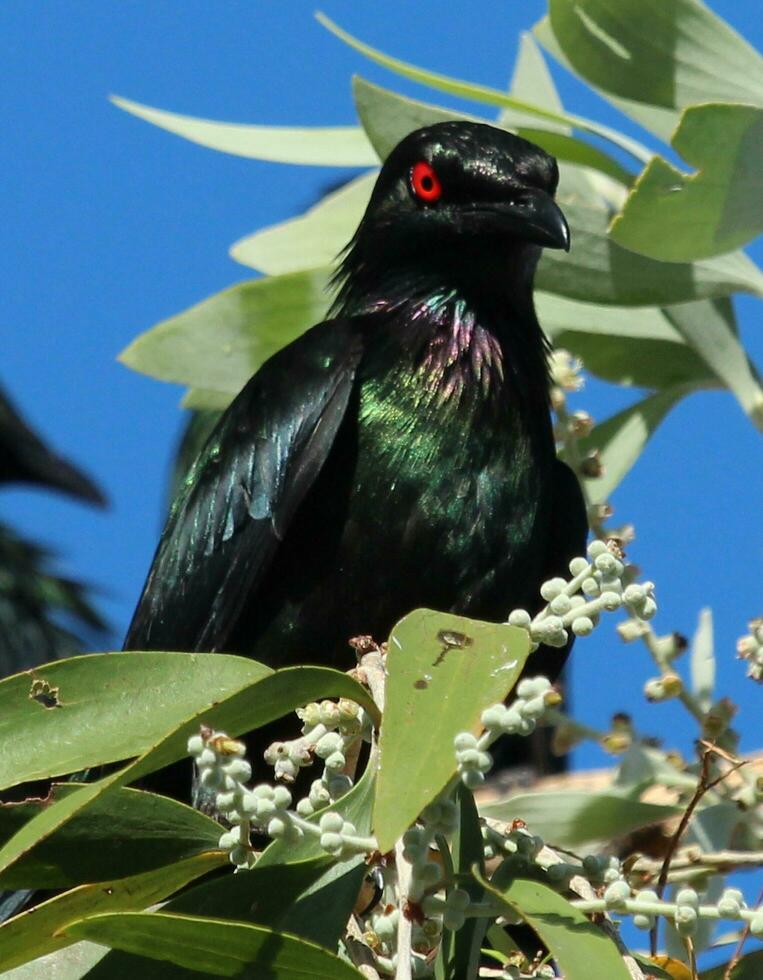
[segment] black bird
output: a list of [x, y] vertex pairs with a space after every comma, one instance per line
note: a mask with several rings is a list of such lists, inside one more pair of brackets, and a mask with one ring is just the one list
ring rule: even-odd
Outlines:
[[[567, 571], [567, 561], [584, 550], [587, 531], [586, 511], [576, 477], [556, 457], [549, 407], [548, 344], [535, 316], [531, 283], [542, 247], [569, 248], [568, 226], [553, 198], [559, 177], [556, 162], [540, 148], [501, 129], [468, 122], [448, 122], [414, 131], [395, 148], [382, 168], [369, 205], [336, 273], [337, 296], [329, 317], [268, 360], [227, 409], [207, 440], [173, 505], [124, 648], [241, 652], [274, 666], [298, 662], [347, 666], [347, 639], [361, 633], [384, 639], [397, 619], [415, 607], [426, 606], [501, 621], [513, 607], [538, 608], [540, 582]], [[556, 676], [564, 655], [540, 649], [531, 669]]]
[[0, 483], [18, 482], [34, 484], [62, 492], [89, 503], [105, 507], [106, 499], [101, 491], [87, 475], [53, 450], [34, 432], [22, 417], [5, 392], [0, 389]]
[[[57, 575], [50, 568], [52, 556], [46, 549], [26, 540], [4, 524], [0, 524], [0, 676], [32, 667], [42, 662], [76, 654], [83, 649], [83, 632], [89, 639], [104, 638], [106, 625], [88, 599], [88, 589], [80, 583]], [[104, 495], [88, 476], [48, 446], [27, 423], [4, 391], [0, 388], [0, 487], [13, 484], [30, 484], [65, 493], [87, 503], [103, 506], [106, 502]]]

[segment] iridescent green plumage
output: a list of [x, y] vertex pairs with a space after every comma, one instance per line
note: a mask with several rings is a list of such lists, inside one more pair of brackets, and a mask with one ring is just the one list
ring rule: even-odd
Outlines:
[[[227, 410], [202, 451], [174, 505], [125, 645], [129, 648], [241, 651], [274, 665], [290, 662], [348, 663], [347, 639], [362, 632], [384, 639], [395, 621], [417, 605], [448, 609], [487, 619], [503, 619], [514, 606], [536, 607], [540, 581], [565, 571], [567, 560], [585, 547], [586, 523], [579, 487], [569, 470], [556, 460], [548, 404], [547, 346], [532, 305], [532, 279], [541, 245], [567, 246], [566, 225], [552, 198], [557, 176], [554, 161], [532, 144], [487, 126], [450, 122], [411, 134], [385, 163], [366, 214], [339, 267], [339, 294], [331, 316], [267, 362]], [[422, 158], [435, 168], [444, 189], [439, 201], [417, 201], [408, 176]]]

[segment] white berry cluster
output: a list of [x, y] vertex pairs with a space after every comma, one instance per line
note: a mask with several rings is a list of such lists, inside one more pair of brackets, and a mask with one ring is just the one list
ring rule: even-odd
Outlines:
[[300, 769], [311, 765], [316, 757], [322, 759], [326, 768], [335, 773], [340, 772], [345, 766], [347, 749], [360, 737], [369, 738], [371, 729], [370, 718], [360, 706], [346, 699], [341, 699], [338, 703], [329, 700], [311, 703], [296, 712], [302, 723], [302, 737], [290, 741], [273, 743], [265, 753], [265, 761], [274, 767], [276, 779], [293, 783]]
[[740, 638], [737, 643], [737, 653], [739, 658], [747, 661], [747, 676], [760, 683], [763, 679], [763, 616], [750, 621], [749, 625], [750, 633]]
[[484, 781], [486, 773], [491, 769], [493, 760], [487, 749], [503, 734], [530, 735], [535, 729], [537, 724], [547, 710], [560, 704], [561, 698], [547, 677], [539, 676], [534, 678], [523, 678], [516, 687], [516, 699], [508, 706], [501, 703], [490, 706], [481, 714], [481, 722], [486, 730], [479, 738], [468, 732], [459, 733], [454, 741], [458, 771], [462, 782], [470, 789], [474, 789]]
[[554, 349], [549, 358], [549, 368], [553, 385], [561, 390], [573, 392], [581, 390], [584, 385], [584, 378], [582, 374], [583, 365], [581, 359], [573, 355], [564, 348]]
[[623, 878], [618, 878], [606, 887], [601, 899], [573, 901], [573, 905], [587, 913], [607, 911], [632, 916], [635, 927], [649, 931], [654, 925], [656, 917], [660, 916], [670, 919], [679, 933], [686, 938], [692, 936], [696, 931], [700, 920], [731, 919], [748, 923], [752, 934], [756, 936], [763, 936], [763, 909], [748, 909], [739, 890], [731, 888], [726, 889], [716, 904], [701, 904], [699, 894], [691, 887], [680, 888], [672, 901], [661, 900], [652, 889], [642, 889], [632, 893], [630, 886]]
[[188, 751], [196, 763], [201, 786], [216, 793], [215, 799], [218, 810], [233, 827], [222, 835], [219, 844], [220, 848], [228, 851], [231, 862], [239, 868], [249, 868], [253, 862], [250, 841], [250, 793], [245, 784], [251, 777], [251, 767], [244, 757], [246, 746], [242, 743], [230, 738], [224, 733], [202, 728], [201, 733], [188, 739]]
[[250, 839], [251, 830], [255, 829], [274, 839], [297, 841], [306, 833], [318, 837], [324, 850], [336, 857], [358, 852], [365, 853], [376, 849], [375, 839], [358, 836], [355, 826], [335, 812], [325, 812], [318, 822], [310, 822], [304, 818], [333, 802], [351, 788], [352, 783], [348, 776], [326, 770], [321, 780], [314, 781], [309, 797], [299, 801], [293, 811], [291, 791], [283, 785], [258, 784], [251, 788], [246, 785], [252, 774], [251, 766], [244, 757], [245, 745], [221, 733], [202, 728], [201, 733], [188, 739], [188, 750], [198, 766], [200, 784], [215, 793], [215, 809], [232, 827], [220, 837], [219, 847], [229, 852], [230, 860], [239, 869], [253, 867], [254, 859]]
[[570, 630], [576, 637], [590, 634], [598, 622], [602, 612], [626, 608], [631, 615], [641, 620], [650, 620], [657, 611], [653, 583], [647, 582], [641, 584], [633, 582], [634, 568], [623, 561], [622, 553], [617, 542], [596, 540], [588, 546], [588, 558], [576, 557], [569, 564], [571, 580], [555, 577], [543, 583], [540, 592], [547, 605], [533, 618], [525, 609], [512, 610], [508, 620], [510, 624], [527, 630], [530, 634], [532, 651], [542, 644], [563, 648], [568, 643]]

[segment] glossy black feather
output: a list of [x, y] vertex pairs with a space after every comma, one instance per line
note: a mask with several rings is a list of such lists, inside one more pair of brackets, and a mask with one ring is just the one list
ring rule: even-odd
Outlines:
[[[127, 649], [222, 650], [245, 653], [275, 666], [289, 662], [350, 663], [347, 639], [362, 632], [384, 639], [398, 618], [418, 605], [444, 609], [501, 621], [513, 607], [538, 608], [541, 581], [566, 572], [568, 560], [585, 549], [587, 522], [580, 489], [572, 473], [556, 460], [549, 408], [548, 345], [535, 316], [531, 285], [541, 246], [568, 247], [567, 225], [553, 201], [558, 171], [553, 160], [532, 144], [489, 126], [451, 122], [415, 132], [400, 144], [385, 163], [363, 220], [341, 263], [333, 319], [313, 328], [266, 363], [224, 414], [195, 464], [171, 514], [126, 641]], [[443, 180], [442, 201], [421, 202], [411, 190], [411, 167], [423, 158]], [[565, 652], [540, 650], [529, 668], [557, 676]]]
[[300, 343], [274, 356], [238, 395], [210, 437], [188, 475], [173, 508], [141, 600], [125, 641], [125, 649], [225, 650], [246, 601], [265, 574], [299, 504], [322, 468], [345, 412], [362, 347], [351, 321], [330, 321], [310, 331]]

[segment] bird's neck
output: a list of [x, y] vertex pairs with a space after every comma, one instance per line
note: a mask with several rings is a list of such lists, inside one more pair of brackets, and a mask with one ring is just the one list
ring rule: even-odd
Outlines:
[[411, 351], [436, 392], [443, 398], [459, 400], [465, 390], [487, 400], [507, 396], [533, 415], [548, 418], [549, 402], [548, 343], [537, 321], [532, 298], [532, 279], [538, 255], [524, 251], [499, 262], [488, 256], [459, 256], [450, 261], [407, 263], [402, 267], [394, 262], [366, 264], [359, 255], [349, 253], [340, 276], [341, 287], [333, 310], [336, 315], [380, 317], [402, 345]]

